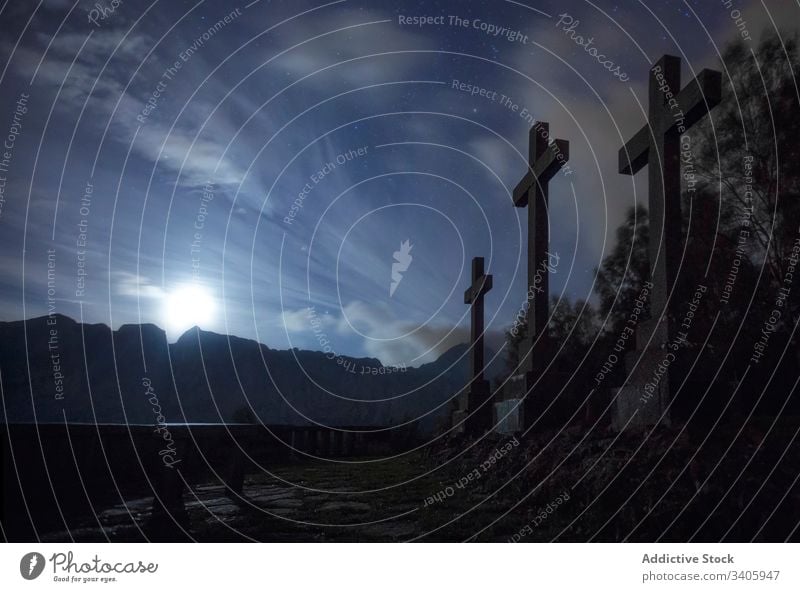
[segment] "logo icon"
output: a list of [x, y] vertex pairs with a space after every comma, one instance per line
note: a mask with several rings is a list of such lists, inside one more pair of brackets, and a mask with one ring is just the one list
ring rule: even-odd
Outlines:
[[32, 580], [41, 575], [45, 567], [45, 559], [43, 555], [37, 552], [32, 552], [24, 555], [20, 562], [20, 572], [23, 578], [27, 580]]
[[392, 297], [403, 278], [402, 273], [407, 271], [413, 258], [409, 253], [413, 247], [410, 243], [409, 238], [401, 243], [400, 250], [393, 253], [394, 261], [391, 270], [391, 281], [389, 293], [390, 297]]

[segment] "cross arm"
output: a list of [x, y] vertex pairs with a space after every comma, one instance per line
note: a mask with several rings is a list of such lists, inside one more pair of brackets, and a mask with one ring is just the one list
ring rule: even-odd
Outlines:
[[513, 190], [513, 202], [516, 207], [526, 207], [528, 202], [528, 192], [535, 181], [534, 175], [529, 168], [524, 176]]
[[490, 274], [478, 279], [472, 286], [465, 291], [464, 296], [464, 304], [471, 304], [480, 296], [484, 295], [492, 289], [493, 285], [493, 276]]
[[533, 185], [538, 181], [541, 183], [546, 183], [569, 161], [569, 142], [561, 139], [557, 139], [550, 144], [540, 158], [534, 164], [532, 170], [530, 168], [521, 181], [518, 183], [513, 192], [513, 200], [516, 207], [523, 207], [527, 206], [528, 200], [528, 192]]
[[722, 72], [705, 69], [699, 73], [697, 77], [682, 90], [678, 97], [678, 104], [685, 117], [684, 125], [687, 129], [696, 123], [712, 109], [721, 102], [722, 88]]
[[651, 133], [649, 127], [645, 124], [619, 151], [618, 161], [619, 163], [619, 174], [634, 175], [646, 165], [648, 161], [651, 138]]
[[569, 142], [561, 139], [557, 139], [550, 144], [542, 157], [538, 159], [534, 167], [534, 175], [543, 182], [548, 182], [569, 159]]

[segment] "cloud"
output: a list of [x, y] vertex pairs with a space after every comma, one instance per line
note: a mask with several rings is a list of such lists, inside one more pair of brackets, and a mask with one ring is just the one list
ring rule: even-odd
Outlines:
[[181, 175], [179, 182], [182, 186], [195, 187], [202, 186], [212, 179], [216, 185], [230, 185], [235, 186], [241, 183], [245, 175], [244, 169], [235, 164], [232, 158], [221, 159], [225, 145], [215, 140], [195, 138], [196, 130], [177, 128], [172, 131], [164, 143], [167, 130], [159, 126], [151, 126], [148, 122], [148, 127], [142, 128], [134, 148], [139, 155], [160, 166]]
[[309, 326], [309, 309], [300, 309], [296, 310], [286, 310], [281, 313], [280, 318], [281, 325], [289, 332], [302, 332], [307, 330]]
[[[51, 40], [45, 33], [39, 33], [29, 45], [17, 49], [13, 63], [18, 74], [28, 79], [37, 67], [36, 82], [55, 90], [60, 88], [57, 109], [74, 117], [83, 110], [81, 125], [91, 125], [95, 132], [105, 132], [108, 120], [113, 115], [113, 123], [107, 130], [121, 146], [127, 146], [138, 128], [138, 137], [132, 151], [147, 161], [173, 173], [181, 172], [180, 185], [192, 187], [204, 185], [214, 170], [217, 184], [238, 185], [244, 177], [244, 169], [238, 166], [230, 153], [220, 160], [227, 142], [238, 127], [228, 123], [228, 110], [218, 110], [205, 128], [205, 135], [198, 138], [197, 131], [211, 110], [211, 106], [196, 96], [181, 113], [181, 120], [173, 126], [166, 116], [169, 106], [177, 104], [182, 90], [194, 88], [194, 84], [173, 82], [166, 84], [152, 113], [143, 123], [137, 120], [161, 80], [164, 56], [170, 64], [184, 47], [179, 40], [173, 39], [163, 42], [146, 62], [141, 62], [156, 42], [149, 35], [140, 33], [126, 35], [127, 30], [108, 28], [93, 30], [91, 37], [82, 31], [65, 30], [53, 40], [40, 67], [38, 62]], [[191, 57], [192, 63], [180, 74], [191, 79], [212, 69], [199, 52]], [[230, 88], [228, 82], [218, 76], [206, 82], [203, 92], [220, 98]], [[3, 49], [10, 53], [10, 43], [3, 43]], [[83, 45], [80, 55], [75, 53]]]
[[280, 315], [280, 325], [286, 329], [289, 333], [305, 333], [311, 330], [315, 326], [322, 328], [334, 328], [338, 325], [338, 320], [328, 313], [319, 313], [314, 306], [292, 310], [288, 309], [283, 311]]
[[[522, 177], [525, 172], [525, 164], [506, 142], [494, 136], [482, 135], [470, 141], [468, 152], [483, 162], [492, 172], [486, 171], [486, 175], [494, 174], [504, 181], [509, 192], [513, 192], [514, 184], [508, 184], [509, 180]], [[503, 206], [508, 206], [511, 198], [508, 194], [504, 195], [498, 191], [496, 195]]]
[[[36, 83], [58, 87], [64, 83], [59, 96], [60, 107], [74, 114], [78, 113], [91, 93], [90, 111], [96, 119], [98, 108], [102, 114], [108, 114], [116, 101], [122, 94], [129, 77], [139, 64], [142, 57], [153, 44], [153, 40], [145, 34], [138, 33], [125, 36], [126, 31], [117, 29], [92, 31], [91, 37], [83, 32], [63, 32], [53, 39], [45, 58], [39, 67], [39, 62], [51, 39], [46, 33], [39, 33], [31, 44], [17, 49], [14, 61], [17, 72], [24, 78], [29, 78], [36, 71]], [[114, 56], [100, 77], [104, 64], [113, 52]], [[6, 43], [7, 50], [10, 54], [11, 45]], [[80, 54], [75, 53], [83, 46]]]
[[[331, 77], [344, 82], [348, 88], [365, 85], [372, 81], [387, 80], [402, 80], [414, 71], [419, 62], [426, 59], [425, 54], [402, 53], [403, 50], [430, 49], [434, 46], [430, 37], [399, 26], [391, 14], [366, 10], [355, 10], [339, 8], [328, 19], [292, 23], [292, 33], [295, 43], [308, 42], [293, 50], [287, 52], [276, 60], [279, 68], [298, 77], [304, 76], [330, 65], [342, 62], [349, 63], [326, 70], [324, 73], [311, 78], [304, 84], [327, 94]], [[357, 58], [378, 53], [391, 54], [391, 52], [401, 52], [394, 55], [386, 55], [362, 60]], [[323, 34], [339, 29], [343, 30], [330, 34]]]
[[353, 301], [344, 306], [336, 327], [340, 334], [357, 333], [362, 336], [362, 347], [369, 356], [378, 358], [386, 365], [404, 364], [414, 366], [434, 361], [440, 356], [454, 346], [469, 341], [469, 330], [462, 326], [447, 326], [430, 323], [418, 323], [405, 318], [396, 318], [387, 307], [375, 306], [359, 301]]
[[165, 291], [159, 286], [155, 285], [148, 278], [132, 273], [119, 271], [113, 273], [114, 291], [121, 296], [151, 299], [161, 299], [166, 295]]

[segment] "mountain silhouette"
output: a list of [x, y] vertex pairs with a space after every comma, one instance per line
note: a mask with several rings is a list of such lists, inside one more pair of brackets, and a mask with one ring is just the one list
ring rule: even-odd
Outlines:
[[[373, 358], [328, 358], [323, 352], [299, 350], [276, 350], [252, 340], [205, 331], [196, 327], [183, 334], [175, 343], [169, 344], [165, 332], [154, 324], [124, 325], [115, 331], [103, 324], [81, 324], [62, 314], [22, 321], [0, 323], [0, 356], [4, 409], [3, 420], [8, 423], [111, 423], [152, 424], [159, 410], [167, 423], [229, 422], [237, 410], [250, 407], [263, 423], [288, 425], [383, 426], [419, 419], [420, 429], [431, 429], [450, 412], [449, 399], [466, 384], [468, 373], [468, 345], [456, 345], [433, 362], [404, 371], [392, 371]], [[51, 331], [57, 330], [58, 348], [51, 348]], [[61, 380], [63, 398], [57, 398], [56, 381]], [[495, 374], [491, 366], [487, 373], [490, 378]]]

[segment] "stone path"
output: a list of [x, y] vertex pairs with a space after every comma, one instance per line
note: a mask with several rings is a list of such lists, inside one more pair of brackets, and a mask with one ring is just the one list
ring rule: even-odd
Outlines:
[[[184, 503], [189, 517], [191, 538], [200, 541], [400, 541], [415, 537], [422, 532], [418, 514], [425, 496], [439, 486], [428, 479], [420, 479], [410, 484], [369, 493], [357, 493], [366, 489], [378, 489], [410, 479], [420, 472], [418, 463], [409, 459], [390, 463], [376, 463], [366, 470], [363, 465], [346, 465], [339, 463], [317, 463], [277, 467], [271, 470], [281, 479], [258, 473], [248, 475], [244, 487], [245, 500], [234, 500], [226, 496], [224, 486], [219, 483], [204, 483], [193, 486], [184, 496]], [[41, 537], [43, 541], [136, 541], [145, 541], [152, 502], [152, 496], [143, 496], [98, 512], [97, 519], [90, 517], [70, 532], [54, 532]]]

